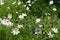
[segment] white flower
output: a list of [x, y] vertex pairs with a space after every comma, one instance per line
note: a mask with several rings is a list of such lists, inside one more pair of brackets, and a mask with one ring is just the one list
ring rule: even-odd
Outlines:
[[16, 14], [18, 14], [18, 11], [16, 11]]
[[12, 18], [12, 14], [8, 14], [8, 18], [11, 19]]
[[31, 3], [31, 0], [29, 0], [25, 3]]
[[52, 0], [50, 2], [49, 0], [49, 5], [51, 5], [55, 2]]
[[53, 32], [58, 33], [58, 29], [56, 28], [52, 28], [52, 30]]
[[9, 27], [13, 25], [14, 24], [7, 19], [3, 19], [2, 21], [1, 19], [1, 24], [4, 25], [9, 26]]
[[26, 5], [22, 5], [25, 7], [26, 7]]
[[54, 34], [53, 35], [50, 31], [48, 34], [49, 38], [53, 38]]
[[18, 2], [18, 5], [22, 4], [20, 3], [22, 2]]
[[24, 19], [24, 16], [20, 15], [19, 14], [19, 19]]
[[3, 0], [0, 0], [0, 5], [3, 5], [4, 4]]
[[30, 6], [31, 6], [31, 4], [27, 4]]
[[40, 29], [43, 25], [39, 25]]
[[11, 23], [10, 21], [5, 24], [9, 27], [13, 25], [13, 23]]
[[35, 34], [40, 34], [41, 33], [41, 29], [37, 28], [35, 30]]
[[13, 5], [17, 2], [13, 2], [12, 5]]
[[10, 7], [7, 7], [7, 9], [10, 9]]
[[29, 10], [29, 7], [26, 7], [26, 10]]
[[57, 9], [55, 8], [51, 9], [54, 11], [57, 11]]
[[21, 25], [18, 24], [17, 28], [23, 28], [23, 24]]
[[10, 32], [14, 34], [12, 35], [18, 35], [20, 33], [19, 29], [16, 28], [12, 29], [12, 32]]
[[22, 13], [22, 16], [26, 17], [27, 15], [28, 14]]
[[36, 23], [39, 23], [41, 20], [42, 19], [36, 19]]

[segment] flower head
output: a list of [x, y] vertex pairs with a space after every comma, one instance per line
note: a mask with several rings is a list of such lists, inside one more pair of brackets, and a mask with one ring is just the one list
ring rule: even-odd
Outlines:
[[51, 9], [54, 11], [57, 11], [57, 9], [55, 8]]
[[36, 19], [36, 23], [39, 23], [41, 20], [40, 19]]
[[37, 28], [35, 30], [35, 34], [40, 34], [41, 33], [41, 29]]
[[23, 24], [21, 25], [18, 24], [17, 28], [23, 28]]
[[52, 0], [50, 2], [49, 0], [49, 5], [51, 5], [55, 2]]
[[58, 29], [56, 28], [52, 28], [52, 30], [53, 32], [58, 33]]
[[51, 38], [55, 35], [50, 32], [48, 34], [49, 39], [50, 38]]
[[10, 32], [14, 34], [12, 35], [18, 35], [20, 33], [19, 29], [16, 28], [12, 29], [12, 32]]
[[8, 18], [11, 19], [12, 18], [12, 14], [8, 14]]

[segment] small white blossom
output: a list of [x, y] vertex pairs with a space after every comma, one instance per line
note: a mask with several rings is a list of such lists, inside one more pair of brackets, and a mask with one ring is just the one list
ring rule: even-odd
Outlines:
[[39, 25], [40, 29], [43, 25]]
[[25, 7], [26, 7], [26, 5], [22, 5]]
[[27, 4], [30, 6], [31, 6], [31, 4]]
[[36, 23], [39, 23], [41, 20], [42, 19], [36, 19]]
[[16, 28], [12, 29], [12, 32], [10, 32], [14, 34], [12, 35], [18, 35], [20, 33], [19, 29]]
[[1, 19], [1, 24], [4, 25], [8, 26], [9, 27], [13, 25], [14, 24], [7, 19], [3, 19], [2, 21]]
[[56, 28], [52, 28], [52, 30], [53, 32], [58, 33], [58, 29]]
[[10, 9], [10, 7], [7, 7], [7, 9]]
[[57, 11], [57, 9], [55, 8], [51, 9], [54, 11]]
[[52, 0], [50, 2], [49, 0], [49, 5], [51, 5], [55, 2]]
[[35, 30], [35, 34], [40, 34], [41, 33], [41, 29], [37, 28]]
[[23, 24], [21, 25], [18, 24], [17, 28], [23, 28]]
[[0, 0], [0, 5], [3, 5], [4, 4], [3, 0]]
[[25, 3], [31, 3], [31, 0], [29, 0]]
[[50, 32], [48, 34], [49, 39], [50, 38], [53, 38], [54, 36], [55, 35]]
[[26, 10], [29, 10], [29, 7], [26, 7]]
[[22, 4], [20, 3], [22, 2], [18, 2], [18, 5]]
[[17, 2], [13, 2], [12, 5], [13, 5]]
[[22, 16], [26, 17], [27, 15], [28, 14], [22, 13]]
[[20, 15], [19, 16], [18, 18], [20, 19], [24, 19], [24, 16]]
[[18, 14], [18, 11], [16, 11], [16, 14]]
[[12, 14], [8, 14], [8, 18], [11, 19], [12, 18]]

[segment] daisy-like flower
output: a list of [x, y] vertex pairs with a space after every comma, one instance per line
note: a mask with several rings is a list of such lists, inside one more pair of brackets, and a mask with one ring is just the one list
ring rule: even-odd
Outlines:
[[3, 19], [2, 21], [1, 19], [1, 24], [4, 25], [9, 26], [9, 27], [13, 25], [14, 24], [7, 19]]
[[44, 26], [43, 25], [39, 25], [40, 28]]
[[29, 0], [25, 3], [31, 3], [31, 0]]
[[0, 0], [0, 5], [3, 5], [4, 4], [3, 0]]
[[50, 2], [49, 0], [49, 5], [51, 5], [55, 2], [52, 0]]
[[12, 18], [12, 14], [8, 14], [8, 18], [11, 19]]
[[55, 35], [50, 32], [48, 34], [49, 39], [50, 38], [53, 38], [54, 36]]
[[18, 11], [16, 11], [16, 14], [18, 14]]
[[27, 12], [29, 9], [29, 7], [26, 7]]
[[42, 19], [36, 19], [36, 23], [39, 23], [41, 20]]
[[24, 16], [20, 15], [19, 16], [18, 18], [20, 19], [24, 19]]
[[18, 2], [18, 5], [22, 4], [20, 3], [22, 2]]
[[22, 16], [26, 17], [27, 15], [28, 14], [22, 13]]
[[15, 1], [11, 4], [14, 5], [16, 2]]
[[13, 23], [9, 21], [10, 22], [8, 22], [5, 24], [9, 27], [13, 25]]
[[51, 9], [54, 11], [57, 11], [57, 9], [55, 8]]
[[7, 9], [10, 9], [10, 7], [7, 7]]
[[35, 30], [35, 34], [40, 34], [41, 33], [41, 29], [37, 28]]
[[27, 4], [30, 6], [31, 6], [31, 4]]
[[52, 28], [52, 30], [54, 33], [58, 33], [58, 29], [56, 28]]
[[12, 29], [12, 32], [10, 32], [14, 34], [12, 35], [18, 35], [20, 33], [19, 29], [16, 28]]
[[18, 29], [23, 28], [23, 24], [21, 25], [18, 24], [17, 28], [20, 28]]

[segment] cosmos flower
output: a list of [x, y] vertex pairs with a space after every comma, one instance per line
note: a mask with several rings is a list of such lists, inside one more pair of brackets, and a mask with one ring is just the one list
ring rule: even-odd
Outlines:
[[54, 11], [57, 11], [57, 9], [55, 8], [51, 9]]
[[18, 29], [23, 28], [23, 24], [21, 25], [18, 24], [17, 28], [20, 28]]
[[55, 35], [50, 32], [48, 34], [49, 39], [50, 38], [53, 38], [54, 36]]
[[14, 34], [12, 35], [18, 35], [20, 33], [19, 29], [16, 28], [12, 29], [12, 32], [10, 32]]
[[40, 34], [41, 33], [41, 29], [37, 28], [35, 30], [35, 34]]
[[50, 2], [49, 0], [49, 5], [51, 5], [55, 2], [52, 0]]
[[42, 19], [36, 19], [36, 23], [39, 23], [41, 20]]
[[58, 33], [58, 29], [56, 28], [52, 28], [52, 30], [54, 33]]

